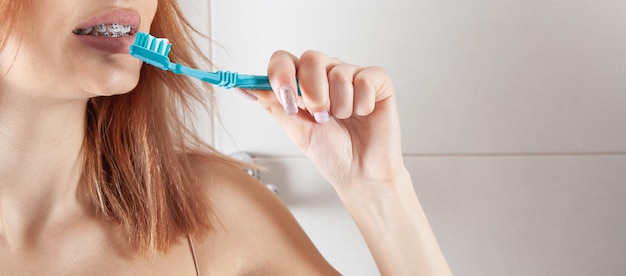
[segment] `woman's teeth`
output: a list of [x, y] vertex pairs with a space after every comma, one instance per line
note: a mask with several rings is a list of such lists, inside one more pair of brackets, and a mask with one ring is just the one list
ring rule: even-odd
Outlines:
[[133, 29], [131, 25], [109, 24], [102, 24], [93, 26], [81, 29], [77, 29], [73, 31], [74, 34], [81, 35], [103, 36], [110, 37], [121, 37], [130, 35]]

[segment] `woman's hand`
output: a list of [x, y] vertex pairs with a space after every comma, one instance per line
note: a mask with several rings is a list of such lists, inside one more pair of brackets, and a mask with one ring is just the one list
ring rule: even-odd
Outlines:
[[[274, 93], [249, 90], [259, 99], [260, 104], [275, 117], [295, 143], [313, 163], [321, 174], [333, 185], [344, 205], [356, 223], [369, 247], [382, 275], [452, 275], [415, 194], [410, 176], [403, 163], [400, 142], [400, 131], [392, 82], [384, 70], [377, 67], [361, 67], [347, 64], [318, 52], [307, 51], [300, 58], [283, 51], [274, 53], [269, 63], [268, 74]], [[303, 96], [296, 97], [296, 77]]]
[[[278, 51], [271, 57], [268, 67], [268, 75], [275, 93], [248, 90], [258, 98], [261, 105], [272, 114], [283, 127], [293, 141], [313, 163], [321, 174], [338, 190], [349, 190], [357, 184], [393, 184], [398, 177], [405, 177], [406, 173], [400, 147], [400, 133], [393, 86], [388, 74], [380, 67], [361, 67], [347, 64], [319, 52], [307, 51], [299, 58], [287, 52]], [[302, 96], [297, 96], [296, 75], [297, 76]]]

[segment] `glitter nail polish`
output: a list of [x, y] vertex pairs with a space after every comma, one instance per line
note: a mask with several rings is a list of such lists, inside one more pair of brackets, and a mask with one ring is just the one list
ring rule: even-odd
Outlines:
[[295, 93], [293, 89], [289, 86], [284, 86], [279, 89], [279, 95], [281, 103], [287, 115], [294, 115], [298, 113], [298, 107], [297, 105]]

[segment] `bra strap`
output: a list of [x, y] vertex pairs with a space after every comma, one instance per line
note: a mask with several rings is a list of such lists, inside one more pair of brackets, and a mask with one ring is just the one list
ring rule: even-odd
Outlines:
[[200, 271], [197, 259], [196, 254], [195, 248], [191, 237], [189, 235], [188, 238], [188, 242], [193, 259], [196, 272], [196, 276], [200, 276]]

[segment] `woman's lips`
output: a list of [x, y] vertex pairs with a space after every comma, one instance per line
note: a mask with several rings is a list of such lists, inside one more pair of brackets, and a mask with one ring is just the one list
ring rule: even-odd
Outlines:
[[119, 37], [94, 36], [90, 35], [74, 35], [77, 39], [82, 45], [98, 50], [111, 53], [128, 53], [129, 47], [133, 44], [135, 39], [135, 35], [131, 35]]
[[[100, 11], [78, 26], [72, 31], [78, 42], [85, 46], [98, 50], [111, 53], [128, 53], [129, 46], [133, 44], [135, 37], [134, 32], [139, 28], [141, 17], [137, 11], [133, 9], [112, 8]], [[74, 30], [78, 30], [93, 26], [101, 25], [102, 24], [112, 24], [127, 25], [131, 26], [133, 31], [127, 36], [116, 37], [104, 36], [99, 36], [76, 34]]]
[[111, 24], [115, 23], [123, 25], [129, 25], [133, 27], [133, 29], [138, 29], [141, 19], [140, 14], [136, 10], [132, 9], [113, 8], [109, 8], [98, 12], [92, 16], [87, 20], [79, 25], [75, 29], [83, 29], [89, 27], [96, 26], [102, 24]]

